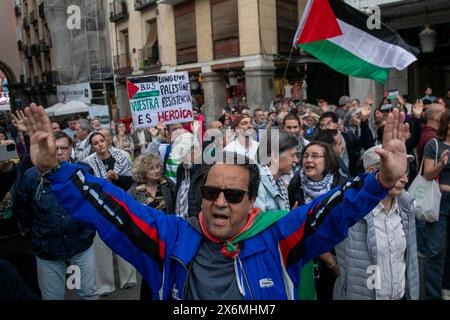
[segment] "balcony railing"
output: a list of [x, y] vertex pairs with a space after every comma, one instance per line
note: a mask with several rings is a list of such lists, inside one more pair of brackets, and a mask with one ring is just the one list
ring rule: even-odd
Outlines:
[[37, 11], [34, 10], [30, 12], [30, 23], [32, 24], [36, 24], [38, 20], [38, 18]]
[[137, 11], [141, 11], [152, 5], [156, 4], [158, 2], [155, 0], [135, 0], [135, 10]]
[[130, 55], [126, 54], [121, 54], [114, 57], [114, 69], [117, 70], [127, 68], [131, 68], [131, 59]]
[[127, 4], [126, 0], [113, 0], [113, 1], [110, 5], [110, 22], [117, 22], [126, 19], [128, 19], [129, 16]]
[[139, 51], [139, 68], [142, 70], [148, 69], [159, 68], [161, 67], [161, 64], [159, 60], [159, 56], [157, 51], [158, 50], [153, 47], [149, 48], [144, 48], [140, 50]]
[[21, 16], [21, 7], [19, 5], [15, 5], [15, 9], [14, 7], [15, 12], [15, 16], [17, 17]]
[[25, 57], [26, 59], [30, 59], [32, 58], [31, 49], [30, 47], [26, 46], [25, 45], [23, 50], [24, 50]]
[[44, 18], [45, 16], [44, 3], [41, 3], [38, 8], [39, 13], [39, 17]]
[[115, 75], [119, 78], [123, 78], [128, 76], [131, 74], [132, 70], [131, 63], [131, 59], [130, 55], [126, 54], [122, 54], [114, 57], [114, 71]]
[[24, 29], [28, 29], [30, 26], [30, 22], [28, 14], [27, 16], [26, 14], [23, 18], [23, 27]]
[[31, 55], [36, 57], [40, 55], [41, 51], [40, 48], [40, 44], [35, 44], [31, 45]]
[[46, 41], [44, 40], [40, 40], [40, 51], [44, 53], [46, 52], [50, 52], [50, 47]]
[[38, 86], [40, 83], [40, 81], [39, 76], [34, 76], [33, 79], [33, 84], [34, 86]]
[[50, 71], [49, 71], [42, 73], [42, 75], [43, 83], [47, 85], [52, 85], [56, 83], [57, 76], [56, 72]]

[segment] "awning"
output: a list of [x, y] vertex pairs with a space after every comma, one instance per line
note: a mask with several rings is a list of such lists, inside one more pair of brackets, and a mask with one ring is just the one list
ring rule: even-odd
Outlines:
[[145, 42], [144, 48], [151, 48], [156, 43], [158, 36], [157, 30], [157, 26], [156, 22], [152, 22], [151, 24], [150, 22], [150, 28], [146, 43]]
[[61, 103], [57, 103], [57, 104], [49, 108], [45, 109], [49, 116], [60, 116], [78, 113], [85, 113], [89, 112], [89, 106], [83, 102], [81, 101], [73, 100], [65, 104]]

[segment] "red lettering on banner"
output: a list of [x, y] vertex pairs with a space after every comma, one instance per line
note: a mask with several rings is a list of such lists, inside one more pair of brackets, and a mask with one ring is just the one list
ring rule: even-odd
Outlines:
[[158, 122], [163, 122], [176, 121], [182, 119], [189, 119], [193, 117], [192, 111], [190, 110], [168, 110], [170, 111], [166, 111], [158, 112]]

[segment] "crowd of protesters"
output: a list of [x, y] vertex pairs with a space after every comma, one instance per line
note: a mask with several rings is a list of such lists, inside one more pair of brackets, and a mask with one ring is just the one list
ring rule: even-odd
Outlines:
[[[404, 111], [409, 130], [404, 139], [408, 168], [379, 203], [345, 232], [344, 240], [322, 248], [305, 263], [298, 264], [299, 283], [295, 295], [299, 299], [327, 301], [335, 299], [374, 299], [385, 300], [450, 299], [450, 237], [445, 236], [450, 232], [450, 165], [448, 161], [450, 140], [450, 100], [434, 97], [428, 87], [423, 98], [410, 102], [400, 96], [376, 106], [371, 95], [362, 101], [343, 95], [336, 106], [318, 98], [316, 105], [277, 99], [269, 108], [230, 110], [225, 107], [222, 116], [207, 124], [197, 108], [194, 122], [174, 125], [159, 124], [154, 128], [131, 130], [122, 122], [103, 129], [98, 119], [70, 119], [65, 125], [52, 121], [57, 161], [76, 164], [89, 174], [108, 181], [143, 205], [189, 221], [192, 228], [204, 233], [201, 214], [205, 199], [234, 205], [239, 197], [237, 190], [213, 189], [204, 187], [211, 169], [206, 160], [224, 152], [240, 155], [256, 165], [258, 177], [250, 215], [262, 212], [286, 212], [315, 203], [336, 188], [345, 188], [365, 174], [379, 171], [383, 163], [377, 150], [381, 147], [390, 114]], [[69, 213], [52, 188], [52, 182], [30, 160], [29, 116], [19, 111], [0, 130], [0, 143], [17, 145], [18, 158], [0, 161], [0, 268], [8, 271], [0, 272], [0, 298], [63, 300], [65, 295], [66, 269], [71, 265], [79, 266], [81, 271], [81, 288], [76, 292], [81, 299], [94, 299], [112, 293], [115, 289], [113, 257], [116, 253], [121, 287], [128, 288], [137, 284], [137, 273], [147, 269], [110, 244], [115, 236], [107, 227], [86, 223]], [[186, 299], [240, 299], [245, 296], [238, 275], [240, 269], [224, 260], [240, 260], [235, 257], [223, 257], [213, 241], [200, 246], [196, 258], [187, 266], [194, 273], [206, 273], [217, 278], [200, 279], [188, 274], [190, 285]], [[429, 180], [438, 179], [442, 194], [439, 222], [431, 223], [415, 220], [415, 201], [405, 190], [418, 173], [422, 158], [424, 162], [423, 175]], [[143, 274], [141, 300], [154, 299], [159, 293], [151, 278]], [[274, 286], [275, 279], [267, 278], [260, 288]], [[375, 286], [368, 286], [370, 270], [374, 270]], [[424, 260], [423, 277], [419, 277], [419, 256]], [[3, 283], [13, 283], [15, 290], [1, 290]], [[321, 209], [326, 212], [334, 210], [329, 202]], [[223, 290], [215, 297], [212, 293], [217, 285]], [[228, 217], [215, 217], [220, 223]], [[425, 291], [420, 295], [420, 282]], [[262, 242], [260, 250], [268, 250]], [[254, 294], [259, 297], [274, 297]]]

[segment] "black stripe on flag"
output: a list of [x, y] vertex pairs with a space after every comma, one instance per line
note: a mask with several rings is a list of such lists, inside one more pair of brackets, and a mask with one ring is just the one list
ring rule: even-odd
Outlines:
[[[159, 269], [162, 273], [163, 267], [163, 260], [160, 256], [158, 243], [152, 239], [137, 226], [123, 207], [115, 201], [112, 197], [105, 193], [99, 185], [94, 183], [83, 183], [78, 174], [74, 174], [71, 179], [74, 184], [91, 205], [116, 228], [121, 232], [125, 234], [128, 239], [138, 248], [142, 251], [158, 264]], [[105, 207], [98, 202], [102, 201], [117, 217], [111, 215]], [[92, 189], [99, 196], [99, 200], [89, 192]], [[122, 225], [119, 220], [123, 222]]]
[[417, 55], [417, 50], [414, 49], [405, 42], [393, 28], [381, 22], [381, 29], [370, 29], [367, 27], [367, 23], [369, 16], [363, 13], [349, 5], [343, 1], [339, 0], [329, 0], [330, 5], [332, 8], [336, 18], [377, 38], [385, 42], [393, 44], [400, 47], [413, 54], [413, 55]]

